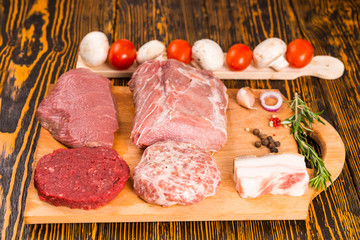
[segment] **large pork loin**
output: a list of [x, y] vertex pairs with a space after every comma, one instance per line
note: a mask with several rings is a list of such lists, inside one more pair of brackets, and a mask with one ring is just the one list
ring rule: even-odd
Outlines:
[[234, 161], [234, 179], [236, 184], [236, 188], [242, 198], [255, 198], [267, 194], [277, 194], [295, 196], [301, 196], [307, 191], [309, 182], [309, 177], [304, 160], [304, 156], [299, 154], [287, 153], [281, 154], [271, 154], [259, 157], [253, 156], [245, 156], [237, 157]]
[[134, 168], [133, 175], [134, 187], [135, 191], [141, 198], [150, 203], [160, 205], [167, 207], [175, 204], [186, 205], [197, 203], [208, 197], [212, 196], [218, 192], [221, 179], [221, 175], [220, 171], [211, 155], [193, 144], [169, 141], [155, 143], [145, 150], [140, 163]]
[[151, 61], [141, 64], [135, 71], [129, 84], [130, 88], [133, 92], [133, 96], [135, 108], [135, 114], [132, 127], [131, 138], [134, 144], [140, 147], [146, 147], [160, 141], [171, 140], [190, 143], [194, 144], [207, 151], [217, 151], [227, 142], [226, 121], [226, 111], [228, 103], [228, 98], [224, 84], [210, 72], [193, 68], [178, 61], [174, 60], [166, 61]]
[[114, 98], [111, 92], [111, 84], [110, 80], [87, 69], [73, 69], [61, 75], [51, 92], [47, 96], [40, 104], [36, 112], [36, 116], [41, 125], [48, 130], [55, 139], [70, 147], [90, 147], [101, 146], [112, 147], [114, 139], [114, 132], [118, 129], [118, 125], [116, 105]]

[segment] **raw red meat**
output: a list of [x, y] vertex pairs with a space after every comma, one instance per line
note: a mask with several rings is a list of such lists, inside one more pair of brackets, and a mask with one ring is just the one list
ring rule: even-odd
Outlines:
[[201, 201], [205, 198], [213, 195], [217, 193], [221, 179], [221, 174], [219, 169], [216, 164], [215, 160], [209, 154], [192, 144], [169, 141], [159, 142], [149, 147], [145, 150], [140, 162], [135, 168], [133, 173], [134, 189], [139, 196], [149, 203], [161, 205], [165, 207], [176, 204], [187, 205], [193, 204]]
[[135, 112], [131, 136], [133, 143], [140, 147], [144, 147], [149, 146], [159, 141], [171, 140], [191, 143], [196, 145], [207, 151], [217, 151], [225, 144], [227, 139], [226, 124], [226, 111], [228, 103], [228, 97], [226, 93], [226, 88], [222, 82], [210, 72], [193, 68], [178, 61], [174, 60], [166, 61], [151, 61], [141, 64], [134, 73], [129, 85], [133, 93]]
[[40, 159], [36, 167], [34, 178], [35, 187], [37, 188], [40, 199], [56, 206], [67, 206], [71, 208], [94, 209], [107, 203], [114, 199], [122, 190], [129, 177], [129, 168], [126, 162], [118, 155], [116, 151], [110, 148], [102, 147], [90, 148], [83, 147], [74, 149], [60, 149], [56, 150], [51, 154], [46, 155]]
[[111, 83], [108, 79], [89, 70], [85, 69], [73, 69], [62, 75], [58, 80], [53, 89], [40, 104], [37, 110], [36, 115], [42, 126], [48, 130], [55, 139], [70, 147], [80, 147], [85, 146], [89, 147], [100, 146], [112, 147], [114, 139], [114, 133], [118, 128], [116, 104], [113, 96], [111, 92]]

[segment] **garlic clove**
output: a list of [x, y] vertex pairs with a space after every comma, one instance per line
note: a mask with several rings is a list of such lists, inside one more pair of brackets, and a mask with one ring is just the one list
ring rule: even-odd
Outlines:
[[242, 87], [238, 92], [236, 97], [238, 104], [248, 109], [258, 109], [254, 107], [253, 107], [255, 103], [255, 95], [251, 88], [247, 87]]

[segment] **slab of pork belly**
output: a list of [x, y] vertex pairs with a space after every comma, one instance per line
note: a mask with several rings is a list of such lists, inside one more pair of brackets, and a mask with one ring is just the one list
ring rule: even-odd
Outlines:
[[237, 157], [234, 161], [234, 178], [236, 185], [236, 189], [242, 198], [255, 198], [267, 194], [277, 194], [295, 196], [301, 196], [308, 190], [309, 178], [303, 156], [299, 154], [285, 153], [283, 154], [271, 154], [259, 157], [253, 156], [245, 156]]

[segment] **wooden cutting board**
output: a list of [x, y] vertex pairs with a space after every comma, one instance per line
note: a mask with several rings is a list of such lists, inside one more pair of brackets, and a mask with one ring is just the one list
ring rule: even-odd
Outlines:
[[[297, 152], [297, 145], [288, 128], [281, 127], [277, 129], [268, 126], [268, 120], [272, 114], [264, 110], [257, 99], [256, 104], [257, 110], [247, 110], [236, 103], [235, 97], [238, 90], [229, 88], [229, 107], [227, 113], [227, 122], [228, 142], [221, 150], [213, 155], [222, 173], [222, 180], [219, 191], [216, 195], [206, 199], [200, 203], [189, 206], [174, 206], [166, 208], [146, 203], [136, 195], [132, 187], [132, 177], [128, 181], [123, 191], [109, 204], [94, 210], [71, 209], [66, 207], [56, 207], [40, 200], [32, 178], [28, 192], [26, 207], [24, 215], [26, 224], [45, 223], [103, 222], [133, 222], [156, 221], [185, 221], [218, 220], [264, 220], [307, 219], [309, 202], [318, 194], [311, 187], [305, 195], [299, 197], [268, 195], [253, 199], [242, 199], [236, 191], [233, 179], [233, 158], [240, 155], [263, 155], [270, 152], [266, 147], [254, 148], [254, 142], [259, 139], [250, 132], [245, 131], [245, 128], [260, 128], [262, 132], [272, 136], [281, 142], [280, 152]], [[128, 87], [113, 87], [113, 92], [118, 104], [118, 115], [120, 127], [115, 136], [115, 142], [113, 146], [129, 165], [131, 170], [131, 175], [134, 168], [141, 159], [142, 151], [133, 145], [130, 140], [131, 125], [134, 113], [132, 94]], [[332, 175], [333, 181], [337, 178], [343, 167], [345, 159], [345, 151], [343, 143], [339, 135], [333, 127], [325, 121], [327, 125], [315, 124], [312, 137], [320, 146], [322, 156], [328, 169]], [[33, 165], [34, 170], [39, 159], [43, 156], [50, 153], [59, 148], [65, 148], [62, 144], [53, 139], [47, 130], [42, 128]], [[284, 119], [293, 114], [285, 102], [281, 109], [275, 113], [280, 119]], [[261, 90], [256, 90], [257, 97]], [[308, 170], [311, 177], [312, 171]]]
[[[255, 67], [252, 62], [245, 70], [239, 71], [234, 71], [230, 70], [225, 61], [222, 67], [213, 72], [215, 76], [219, 77], [221, 79], [271, 79], [284, 80], [295, 79], [302, 76], [314, 76], [323, 79], [332, 80], [340, 78], [344, 72], [344, 64], [338, 59], [334, 57], [321, 55], [319, 56], [315, 56], [308, 65], [302, 68], [295, 68], [290, 66], [286, 67], [280, 71], [276, 71], [268, 67], [259, 69]], [[115, 69], [106, 62], [97, 67], [91, 67], [85, 64], [80, 55], [78, 57], [76, 68], [86, 68], [106, 77], [110, 78], [131, 77], [133, 73], [138, 66], [136, 62], [130, 67], [124, 70], [119, 70]], [[195, 67], [200, 68], [196, 63], [192, 62], [190, 63]], [[227, 56], [224, 53], [224, 58]]]

